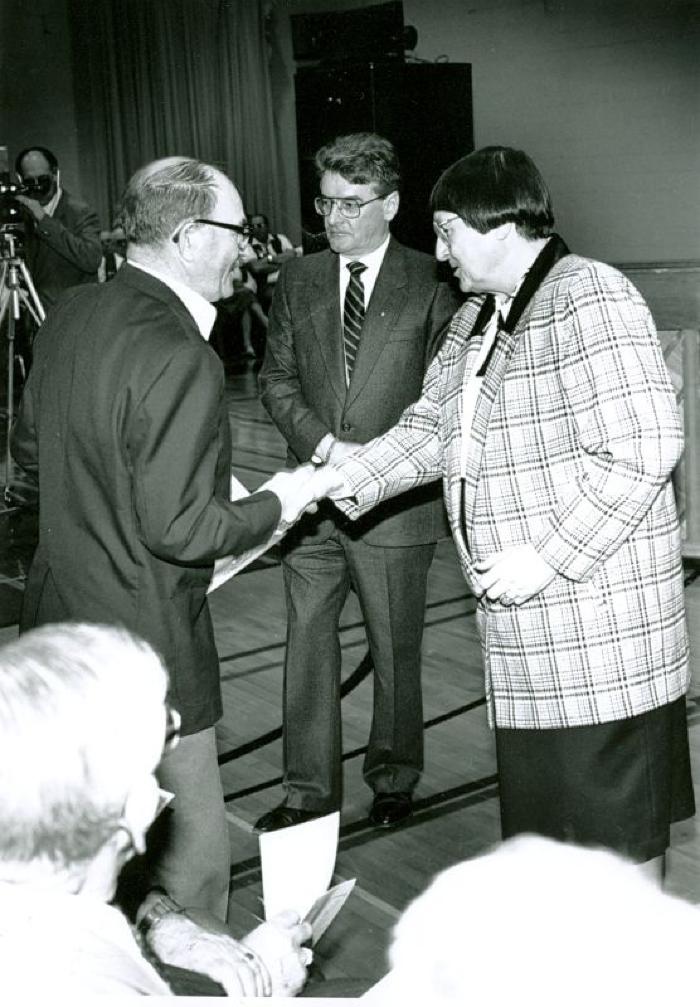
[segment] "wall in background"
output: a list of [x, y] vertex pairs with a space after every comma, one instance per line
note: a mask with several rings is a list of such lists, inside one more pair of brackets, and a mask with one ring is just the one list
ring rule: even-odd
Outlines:
[[82, 176], [74, 97], [66, 0], [33, 0], [29, 3], [3, 2], [0, 24], [0, 60], [2, 64], [0, 111], [0, 145], [9, 146], [11, 166], [17, 153], [25, 146], [36, 144], [48, 147], [58, 156], [63, 184], [74, 194], [89, 199], [92, 181]]
[[[552, 189], [559, 229], [571, 246], [582, 253], [617, 262], [700, 260], [700, 0], [404, 0], [405, 21], [417, 28], [419, 39], [414, 55], [431, 61], [443, 57], [472, 64], [475, 144], [505, 143], [525, 148], [540, 166]], [[82, 178], [74, 104], [66, 0], [33, 0], [32, 4], [6, 3], [1, 7], [2, 95], [0, 143], [9, 145], [12, 156], [26, 143], [42, 142], [58, 153], [67, 187], [89, 199], [98, 179]], [[368, 6], [367, 0], [276, 0], [279, 13]], [[289, 118], [289, 157], [295, 159], [292, 97], [282, 112]], [[450, 95], [445, 95], [444, 116], [450, 116]]]
[[[608, 261], [627, 262], [700, 259], [700, 2], [695, 0], [404, 0], [404, 21], [417, 27], [419, 42], [413, 55], [431, 61], [439, 58], [472, 63], [475, 145], [501, 143], [524, 148], [540, 167], [552, 190], [558, 228], [573, 249]], [[352, 8], [369, 4], [355, 0], [279, 0], [288, 13]], [[444, 116], [450, 116], [450, 95], [445, 95]]]

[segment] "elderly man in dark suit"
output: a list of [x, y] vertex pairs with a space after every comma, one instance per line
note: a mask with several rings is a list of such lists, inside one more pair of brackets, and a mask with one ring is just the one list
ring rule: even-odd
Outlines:
[[[393, 145], [375, 134], [361, 133], [337, 138], [315, 155], [321, 190], [315, 206], [324, 221], [330, 249], [283, 265], [270, 314], [266, 357], [260, 374], [263, 403], [288, 442], [291, 462], [338, 461], [391, 426], [420, 390], [423, 375], [458, 304], [458, 295], [437, 279], [434, 262], [425, 254], [403, 247], [390, 236], [390, 224], [399, 209], [399, 168]], [[288, 617], [284, 696], [285, 803], [263, 816], [255, 826], [263, 832], [297, 823], [342, 806], [339, 618], [351, 585], [359, 597], [374, 667], [374, 710], [363, 777], [375, 793], [369, 821], [375, 826], [391, 826], [412, 814], [412, 793], [422, 771], [423, 737], [420, 657], [428, 572], [438, 538], [446, 532], [440, 494], [435, 486], [407, 496], [379, 510], [358, 526], [350, 525], [332, 506], [302, 523], [284, 549], [283, 565]]]
[[96, 282], [102, 255], [98, 217], [86, 204], [70, 195], [61, 185], [59, 165], [56, 156], [46, 147], [31, 147], [23, 149], [16, 157], [15, 166], [23, 181], [36, 187], [36, 198], [26, 195], [16, 197], [31, 214], [31, 227], [26, 236], [25, 258], [44, 310], [50, 309], [64, 289], [83, 283]]
[[[265, 543], [281, 523], [291, 524], [310, 501], [304, 488], [305, 472], [277, 474], [258, 492], [236, 503], [230, 503], [230, 437], [221, 363], [206, 342], [216, 314], [211, 303], [231, 294], [233, 269], [248, 235], [241, 199], [229, 179], [211, 167], [187, 158], [166, 158], [138, 171], [127, 186], [120, 215], [128, 240], [128, 260], [110, 283], [76, 287], [65, 294], [38, 333], [34, 366], [25, 389], [12, 442], [15, 461], [39, 479], [40, 540], [27, 581], [21, 623], [22, 630], [55, 621], [74, 620], [120, 624], [145, 638], [162, 656], [170, 674], [170, 700], [182, 716], [182, 743], [160, 766], [161, 784], [176, 794], [170, 837], [156, 865], [156, 879], [180, 902], [225, 916], [229, 881], [230, 853], [213, 726], [222, 713], [217, 654], [206, 596], [215, 559]], [[124, 742], [129, 745], [129, 724], [124, 724]]]

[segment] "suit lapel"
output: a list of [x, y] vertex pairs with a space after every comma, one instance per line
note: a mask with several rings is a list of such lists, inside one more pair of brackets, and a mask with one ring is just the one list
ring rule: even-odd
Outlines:
[[[569, 253], [569, 249], [558, 235], [554, 235], [546, 244], [527, 273], [510, 308], [507, 319], [500, 325], [484, 375], [480, 393], [477, 399], [470, 434], [470, 447], [466, 460], [464, 514], [466, 526], [470, 526], [472, 517], [474, 500], [483, 458], [483, 453], [492, 409], [514, 352], [523, 333], [527, 329], [534, 296], [548, 273], [559, 260]], [[479, 322], [482, 326], [489, 322], [486, 316], [487, 298], [475, 323], [472, 336], [479, 331]]]
[[312, 322], [313, 331], [321, 351], [330, 383], [341, 404], [345, 400], [346, 390], [339, 294], [339, 256], [329, 251], [324, 253], [314, 280], [310, 288], [310, 295], [312, 302], [309, 306], [309, 316]]
[[364, 320], [358, 353], [347, 394], [346, 404], [350, 405], [361, 392], [373, 372], [398, 315], [405, 302], [408, 280], [402, 250], [395, 240], [391, 239], [377, 277]]

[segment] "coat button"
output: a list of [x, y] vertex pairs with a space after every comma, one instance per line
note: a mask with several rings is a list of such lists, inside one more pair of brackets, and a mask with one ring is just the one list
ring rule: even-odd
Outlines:
[[343, 432], [348, 432], [352, 430], [352, 425], [346, 422], [342, 424], [342, 428]]

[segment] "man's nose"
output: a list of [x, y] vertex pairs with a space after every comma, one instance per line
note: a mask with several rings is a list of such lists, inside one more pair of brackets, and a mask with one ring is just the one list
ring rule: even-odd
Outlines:
[[340, 208], [338, 203], [332, 201], [330, 211], [328, 215], [328, 221], [335, 220], [343, 217], [340, 212]]

